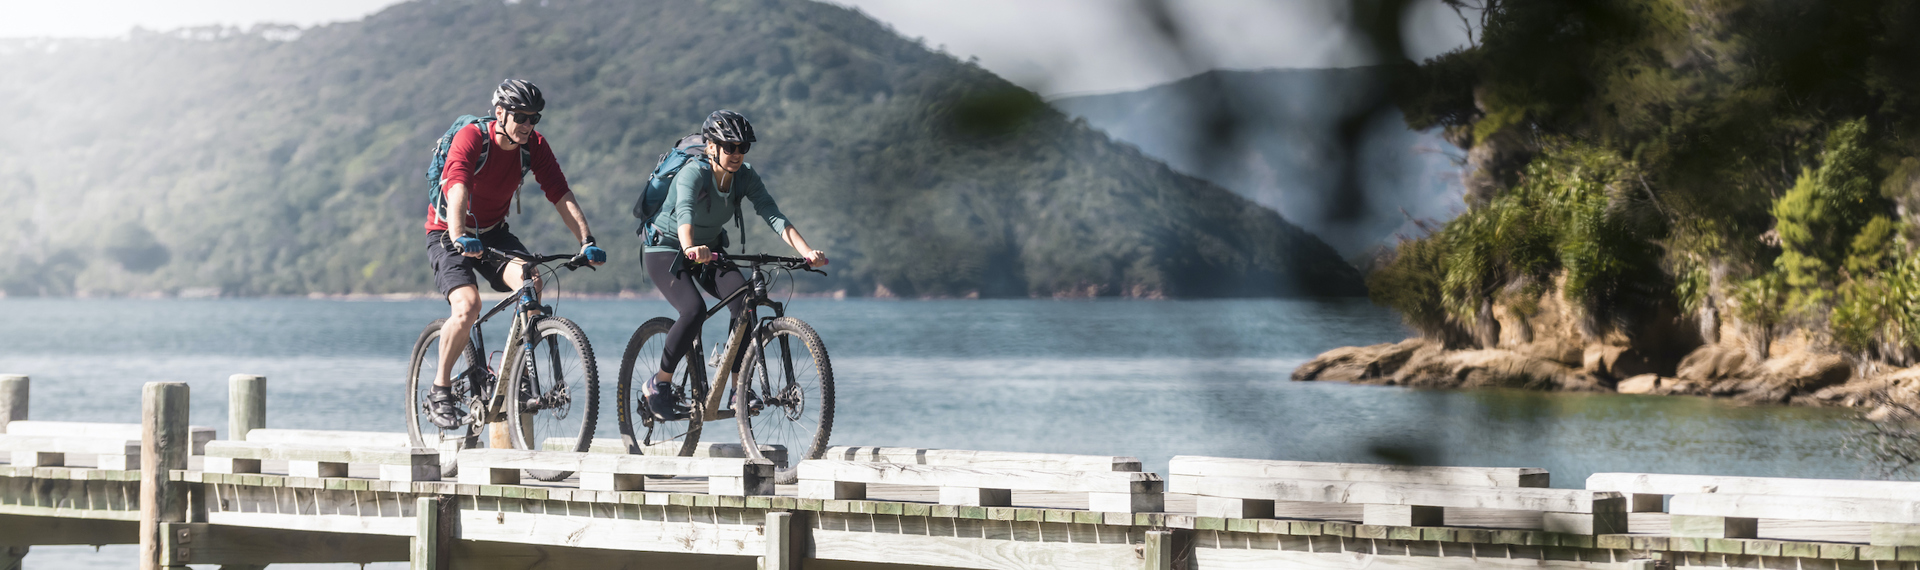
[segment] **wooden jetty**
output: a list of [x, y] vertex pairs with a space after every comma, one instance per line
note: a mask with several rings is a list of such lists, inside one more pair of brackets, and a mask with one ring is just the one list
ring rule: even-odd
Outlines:
[[[631, 455], [612, 445], [589, 452], [415, 449], [399, 434], [269, 429], [265, 420], [266, 379], [237, 375], [230, 382], [230, 440], [211, 440], [209, 429], [188, 427], [189, 391], [183, 383], [150, 383], [144, 387], [141, 425], [30, 421], [26, 376], [0, 376], [0, 502], [0, 570], [18, 569], [33, 545], [140, 544], [140, 568], [183, 568], [190, 564], [238, 570], [297, 563], [408, 561], [413, 569], [653, 568], [776, 569], [1256, 569], [1763, 568], [1920, 570], [1920, 483], [1597, 473], [1580, 489], [1549, 488], [1545, 470], [1518, 468], [1415, 467], [1180, 456], [1171, 460], [1167, 477], [1143, 471], [1136, 457], [840, 446], [800, 467], [798, 485], [773, 485], [771, 464], [747, 460], [736, 445], [704, 445], [696, 458]], [[522, 470], [572, 471], [573, 477], [549, 484], [522, 477]]]

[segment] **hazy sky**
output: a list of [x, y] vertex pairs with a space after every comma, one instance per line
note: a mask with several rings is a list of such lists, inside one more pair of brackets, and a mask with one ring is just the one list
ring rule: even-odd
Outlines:
[[[905, 36], [924, 38], [926, 44], [963, 58], [978, 57], [982, 66], [1045, 95], [1131, 90], [1166, 82], [1210, 68], [1341, 67], [1366, 64], [1378, 60], [1341, 32], [1346, 0], [1169, 0], [1192, 59], [1182, 59], [1178, 51], [1158, 40], [1129, 0], [835, 0], [888, 23]], [[398, 2], [391, 0], [0, 0], [0, 37], [112, 37], [136, 27], [157, 30], [212, 24], [246, 27], [263, 22], [309, 25], [358, 19]], [[1436, 0], [1419, 0], [1405, 25], [1411, 58], [1425, 58], [1451, 49], [1465, 41], [1459, 21]]]

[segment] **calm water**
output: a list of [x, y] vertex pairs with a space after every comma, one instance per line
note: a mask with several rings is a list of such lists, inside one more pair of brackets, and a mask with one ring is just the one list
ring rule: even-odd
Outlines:
[[[1400, 340], [1406, 333], [1394, 315], [1361, 301], [902, 301], [797, 299], [790, 312], [818, 329], [832, 355], [839, 397], [833, 443], [1139, 456], [1149, 470], [1163, 471], [1170, 456], [1182, 454], [1325, 461], [1381, 462], [1396, 457], [1443, 465], [1543, 467], [1558, 487], [1579, 487], [1593, 471], [1625, 471], [1807, 477], [1872, 477], [1877, 471], [1843, 444], [1855, 426], [1846, 413], [1834, 410], [1740, 406], [1706, 399], [1486, 391], [1450, 392], [1288, 381], [1293, 368], [1328, 348]], [[403, 431], [404, 367], [412, 342], [427, 321], [445, 315], [444, 302], [280, 300], [0, 300], [0, 372], [32, 375], [32, 419], [138, 422], [140, 384], [161, 379], [192, 384], [194, 423], [226, 430], [226, 376], [247, 372], [269, 376], [268, 422], [271, 427]], [[557, 312], [580, 323], [594, 343], [608, 395], [626, 339], [642, 320], [671, 312], [663, 301], [562, 301]], [[28, 559], [29, 568], [120, 568], [133, 559], [133, 548], [39, 547]], [[708, 438], [732, 434], [731, 424], [705, 429]], [[606, 413], [601, 434], [618, 434]]]

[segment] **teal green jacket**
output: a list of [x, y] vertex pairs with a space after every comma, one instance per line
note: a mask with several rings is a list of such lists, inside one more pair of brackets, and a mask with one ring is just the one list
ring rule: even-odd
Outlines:
[[[750, 165], [744, 165], [734, 176], [731, 192], [723, 194], [717, 191], [710, 163], [704, 159], [688, 162], [676, 176], [662, 209], [653, 221], [660, 243], [647, 246], [643, 252], [679, 252], [685, 248], [679, 242], [679, 225], [691, 224], [694, 243], [686, 247], [702, 245], [717, 249], [720, 235], [733, 218], [733, 205], [739, 201], [751, 201], [757, 216], [764, 219], [777, 235], [782, 235], [790, 223], [768, 193], [761, 179]], [[731, 194], [739, 194], [738, 201]]]

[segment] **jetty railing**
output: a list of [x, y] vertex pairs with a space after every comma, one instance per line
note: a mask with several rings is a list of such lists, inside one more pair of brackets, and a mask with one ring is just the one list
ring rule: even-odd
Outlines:
[[[595, 443], [590, 452], [413, 449], [401, 433], [268, 429], [262, 401], [230, 401], [229, 440], [205, 441], [211, 429], [187, 427], [188, 391], [184, 384], [154, 383], [144, 387], [139, 438], [125, 438], [129, 423], [111, 427], [28, 421], [25, 377], [0, 377], [0, 439], [13, 462], [0, 466], [0, 568], [18, 563], [33, 545], [140, 543], [142, 568], [181, 568], [188, 564], [251, 567], [285, 563], [410, 561], [414, 569], [624, 567], [831, 568], [840, 563], [910, 564], [938, 568], [1117, 568], [1210, 570], [1288, 567], [1513, 568], [1920, 568], [1920, 487], [1911, 483], [1599, 473], [1582, 489], [1552, 489], [1545, 470], [1521, 468], [1418, 467], [1181, 456], [1170, 462], [1166, 482], [1131, 457], [883, 447], [835, 447], [825, 460], [803, 462], [798, 486], [773, 486], [771, 463], [747, 461], [736, 444], [704, 445], [699, 457], [632, 455], [626, 442]], [[235, 375], [228, 398], [265, 399], [265, 378]], [[528, 481], [522, 470], [575, 472], [560, 482]], [[436, 470], [451, 463], [464, 466], [457, 477]], [[114, 442], [94, 449], [70, 439]]]

